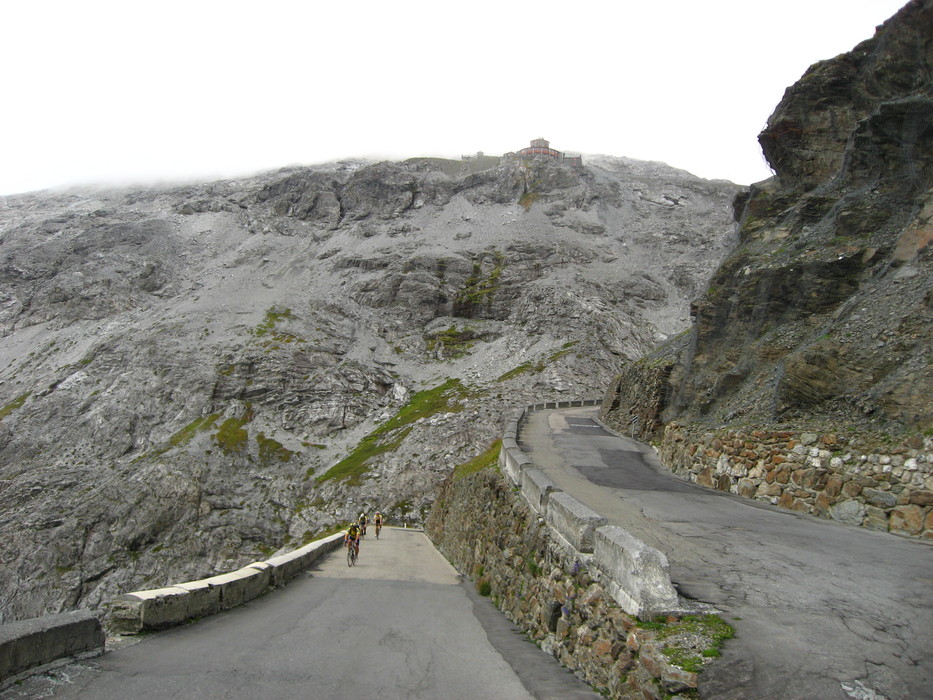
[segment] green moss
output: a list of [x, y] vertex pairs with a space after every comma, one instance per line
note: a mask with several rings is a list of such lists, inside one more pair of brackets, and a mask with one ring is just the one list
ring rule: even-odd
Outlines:
[[15, 399], [0, 409], [0, 420], [2, 420], [15, 410], [19, 409], [31, 395], [31, 392], [26, 392]]
[[194, 436], [198, 432], [210, 429], [220, 416], [216, 413], [208, 416], [200, 417], [196, 419], [170, 437], [168, 442], [171, 447], [178, 447], [187, 444]]
[[248, 441], [248, 432], [243, 426], [252, 421], [254, 415], [251, 409], [248, 409], [241, 418], [230, 418], [226, 420], [220, 425], [216, 434], [215, 439], [219, 447], [228, 455], [233, 454], [242, 453], [246, 448]]
[[274, 439], [266, 437], [264, 433], [260, 432], [256, 437], [259, 450], [260, 464], [267, 465], [275, 461], [288, 462], [295, 453], [285, 447]]
[[458, 480], [477, 472], [487, 468], [497, 468], [497, 463], [501, 445], [501, 439], [497, 439], [491, 443], [488, 449], [479, 455], [466, 462], [456, 466], [453, 471], [453, 479]]
[[504, 268], [505, 257], [500, 251], [493, 251], [492, 255], [494, 261], [493, 266], [488, 275], [482, 276], [482, 258], [474, 260], [472, 274], [464, 283], [464, 286], [455, 294], [455, 309], [458, 305], [463, 312], [463, 307], [473, 306], [483, 304], [490, 305], [495, 292], [498, 288], [501, 275]]
[[255, 329], [254, 334], [257, 336], [262, 336], [268, 334], [276, 325], [281, 320], [292, 318], [291, 310], [287, 308], [279, 310], [275, 307], [271, 307], [266, 313], [264, 321]]
[[432, 353], [439, 345], [444, 347], [449, 357], [458, 358], [467, 355], [470, 349], [477, 339], [474, 331], [470, 327], [460, 330], [453, 324], [448, 329], [424, 336], [427, 350]]
[[291, 310], [287, 308], [279, 309], [276, 307], [271, 307], [266, 313], [264, 320], [251, 332], [256, 338], [267, 336], [270, 338], [264, 345], [269, 350], [276, 350], [281, 349], [280, 343], [288, 344], [293, 342], [298, 343], [304, 343], [308, 341], [292, 334], [276, 330], [276, 327], [281, 321], [293, 318]]

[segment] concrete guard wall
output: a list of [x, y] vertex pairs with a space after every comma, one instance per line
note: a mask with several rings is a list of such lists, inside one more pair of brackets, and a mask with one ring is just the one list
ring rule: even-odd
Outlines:
[[557, 487], [518, 445], [518, 433], [528, 414], [540, 410], [601, 405], [601, 399], [539, 403], [520, 410], [511, 418], [504, 431], [499, 459], [500, 468], [514, 485], [518, 487], [523, 498], [543, 519], [559, 540], [570, 546], [576, 559], [588, 565], [594, 578], [601, 581], [612, 596], [627, 613], [641, 617], [682, 610], [677, 593], [670, 579], [669, 566], [666, 556], [619, 527], [607, 525], [607, 519]]
[[104, 652], [105, 636], [100, 621], [92, 611], [80, 610], [0, 625], [0, 688], [4, 687], [3, 681], [14, 678], [19, 674], [66, 657], [86, 657], [99, 655]]
[[238, 570], [200, 580], [182, 583], [164, 588], [124, 594], [111, 601], [109, 608], [109, 622], [114, 631], [124, 634], [136, 634], [142, 631], [164, 629], [194, 619], [232, 608], [259, 597], [271, 589], [282, 586], [325, 554], [340, 546], [345, 533], [341, 532], [309, 544], [297, 550], [273, 557], [263, 562], [256, 562]]

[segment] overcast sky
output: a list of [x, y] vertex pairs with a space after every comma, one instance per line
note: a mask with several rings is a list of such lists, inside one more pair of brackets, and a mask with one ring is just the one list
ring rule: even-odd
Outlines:
[[486, 1], [448, 3], [441, 0], [260, 2], [200, 1], [9, 0], [0, 7], [1, 129], [0, 194], [86, 182], [135, 183], [228, 177], [300, 163], [309, 164], [349, 157], [401, 158], [422, 155], [458, 156], [480, 150], [496, 155], [525, 146], [531, 138], [544, 137], [560, 150], [660, 160], [707, 178], [722, 178], [745, 184], [770, 176], [755, 138], [784, 92], [811, 64], [851, 49], [904, 4], [903, 0], [663, 0]]

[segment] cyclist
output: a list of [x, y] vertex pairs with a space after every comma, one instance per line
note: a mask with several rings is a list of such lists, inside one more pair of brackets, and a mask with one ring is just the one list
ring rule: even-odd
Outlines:
[[383, 517], [380, 511], [377, 511], [373, 518], [373, 522], [375, 526], [376, 530], [376, 538], [378, 539], [380, 531], [382, 527], [383, 523]]
[[360, 528], [362, 537], [366, 535], [367, 524], [368, 520], [365, 513], [361, 513], [358, 519], [358, 524]]
[[345, 536], [344, 545], [347, 547], [354, 546], [357, 557], [359, 555], [361, 532], [359, 525], [354, 521], [348, 528]]

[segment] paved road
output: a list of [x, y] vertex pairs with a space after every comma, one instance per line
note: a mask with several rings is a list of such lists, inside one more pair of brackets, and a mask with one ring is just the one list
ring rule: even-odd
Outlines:
[[933, 547], [931, 543], [850, 527], [700, 487], [674, 477], [645, 445], [609, 433], [596, 423], [597, 409], [571, 409], [533, 413], [519, 440], [557, 485], [668, 556], [675, 585], [683, 595], [716, 605], [737, 631], [737, 639], [728, 643], [721, 663], [707, 674], [702, 689], [707, 698], [790, 698], [830, 700], [889, 698], [933, 698]]
[[243, 606], [195, 623], [149, 636], [138, 643], [33, 679], [0, 695], [5, 700], [42, 697], [85, 698], [104, 700], [183, 698], [235, 700], [241, 698], [282, 698], [410, 700], [448, 698], [522, 700], [540, 698], [596, 700], [600, 697], [527, 640], [493, 606], [464, 583], [421, 531], [385, 528], [377, 542], [371, 534], [364, 541], [357, 566], [350, 568], [341, 549], [287, 586]]

